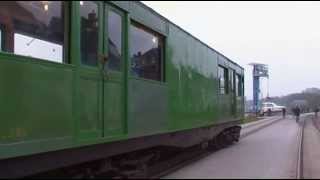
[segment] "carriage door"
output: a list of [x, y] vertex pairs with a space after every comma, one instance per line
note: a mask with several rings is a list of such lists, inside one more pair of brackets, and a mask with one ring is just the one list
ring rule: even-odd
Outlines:
[[78, 65], [78, 69], [76, 72], [76, 82], [77, 86], [76, 101], [75, 105], [77, 110], [76, 112], [78, 135], [80, 139], [92, 139], [101, 138], [103, 135], [102, 110], [103, 88], [101, 72], [101, 65], [99, 58], [103, 53], [103, 31], [102, 20], [101, 18], [103, 13], [100, 3], [92, 1], [78, 1], [80, 20], [80, 49], [78, 50], [80, 55], [80, 61]]
[[123, 26], [124, 16], [122, 12], [101, 2], [93, 1], [80, 1], [78, 5], [80, 12], [80, 59], [79, 68], [77, 72], [77, 96], [75, 105], [77, 106], [76, 116], [78, 129], [77, 133], [80, 139], [94, 139], [104, 137], [113, 137], [123, 134], [124, 126], [123, 120], [124, 116], [124, 105], [123, 101], [124, 87], [124, 45], [124, 28]]
[[125, 36], [125, 27], [124, 23], [125, 19], [124, 13], [120, 10], [110, 5], [106, 4], [104, 6], [104, 54], [106, 58], [106, 61], [102, 63], [102, 70], [103, 92], [103, 120], [104, 138], [113, 137], [123, 135], [125, 126], [124, 122], [125, 106], [124, 100], [125, 64]]

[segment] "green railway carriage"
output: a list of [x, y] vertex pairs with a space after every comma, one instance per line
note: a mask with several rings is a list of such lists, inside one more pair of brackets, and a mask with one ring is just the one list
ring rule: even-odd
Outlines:
[[114, 2], [78, 1], [69, 2], [49, 1], [11, 1], [9, 2], [0, 2], [0, 116], [1, 120], [0, 133], [0, 177], [19, 177], [120, 154], [160, 146], [169, 146], [186, 147], [209, 140], [228, 128], [237, 127], [244, 112], [244, 69], [141, 3], [124, 1]]

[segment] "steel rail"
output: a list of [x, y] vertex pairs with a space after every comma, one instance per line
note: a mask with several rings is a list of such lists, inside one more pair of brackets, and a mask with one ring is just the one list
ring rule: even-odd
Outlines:
[[[184, 153], [172, 159], [168, 160], [170, 162], [164, 162], [159, 164], [155, 169], [157, 168], [161, 168], [161, 166], [166, 166], [166, 168], [162, 170], [151, 170], [151, 172], [159, 172], [155, 174], [151, 173], [149, 177], [151, 179], [159, 179], [174, 172], [200, 160], [207, 157], [212, 154], [218, 151], [224, 149], [216, 149], [218, 150], [210, 151], [206, 150], [202, 150], [195, 152], [189, 152], [190, 153], [188, 156], [188, 152]], [[240, 139], [242, 139], [261, 130], [274, 124], [277, 122], [281, 121], [281, 118], [279, 118], [266, 123], [261, 123], [264, 125], [259, 126], [259, 123], [252, 126], [244, 127], [246, 128], [250, 127], [257, 126], [257, 128], [255, 128], [251, 131], [240, 137]], [[188, 157], [184, 159], [182, 157]]]

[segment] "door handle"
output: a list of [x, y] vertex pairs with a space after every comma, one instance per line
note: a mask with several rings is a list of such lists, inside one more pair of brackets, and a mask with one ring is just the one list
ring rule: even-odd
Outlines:
[[99, 54], [98, 57], [98, 58], [102, 65], [101, 67], [101, 71], [103, 75], [104, 76], [108, 78], [109, 74], [108, 74], [106, 66], [105, 68], [105, 64], [106, 64], [108, 60], [108, 56], [103, 54]]
[[103, 65], [107, 63], [108, 59], [108, 56], [103, 54], [99, 54], [98, 57], [98, 58], [101, 63], [102, 65], [103, 63]]

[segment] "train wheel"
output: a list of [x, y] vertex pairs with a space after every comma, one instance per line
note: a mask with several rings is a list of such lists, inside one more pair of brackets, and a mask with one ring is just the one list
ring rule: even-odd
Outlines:
[[219, 149], [218, 140], [217, 142], [217, 137], [214, 137], [210, 142], [209, 140], [208, 150], [210, 151], [214, 151]]
[[218, 149], [220, 149], [224, 148], [228, 146], [227, 139], [225, 133], [223, 133], [217, 136], [217, 145]]

